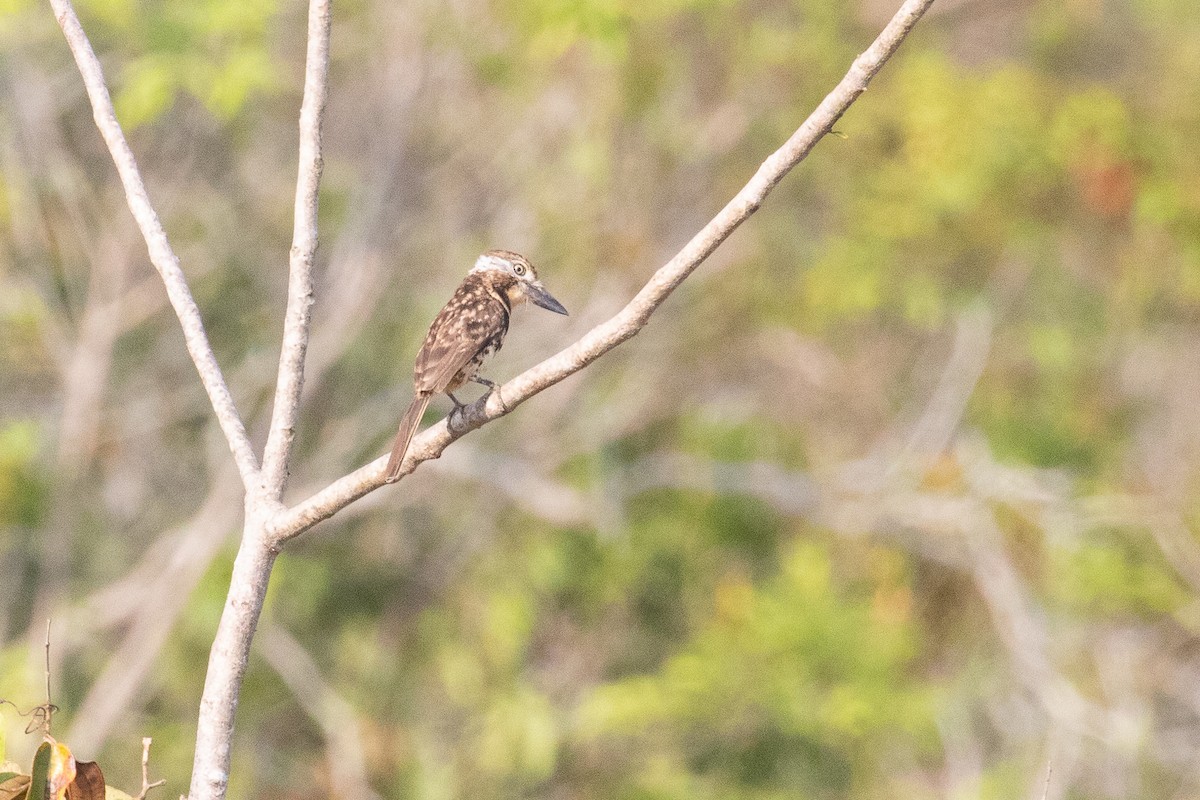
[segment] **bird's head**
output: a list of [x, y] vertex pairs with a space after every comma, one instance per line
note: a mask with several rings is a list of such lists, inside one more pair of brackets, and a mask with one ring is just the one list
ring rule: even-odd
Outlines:
[[510, 304], [516, 305], [528, 299], [538, 306], [559, 314], [568, 315], [567, 311], [545, 288], [537, 276], [534, 266], [524, 257], [514, 252], [502, 250], [489, 250], [478, 258], [471, 273], [499, 273], [496, 277], [511, 278], [512, 280], [498, 281], [503, 287]]

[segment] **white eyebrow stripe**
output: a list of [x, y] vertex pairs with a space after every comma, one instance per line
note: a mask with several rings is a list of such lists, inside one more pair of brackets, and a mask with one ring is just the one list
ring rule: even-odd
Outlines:
[[502, 270], [507, 271], [511, 266], [507, 260], [492, 255], [484, 254], [479, 257], [470, 272], [474, 273], [489, 270]]

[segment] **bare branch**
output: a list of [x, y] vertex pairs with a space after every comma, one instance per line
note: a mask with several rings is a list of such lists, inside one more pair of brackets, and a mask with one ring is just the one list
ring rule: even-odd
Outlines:
[[198, 717], [191, 784], [188, 796], [191, 800], [220, 800], [226, 796], [232, 751], [234, 721], [240, 690], [248, 663], [250, 648], [261, 612], [276, 552], [264, 538], [262, 515], [267, 509], [255, 510], [248, 505], [246, 522], [230, 581], [230, 586], [210, 654]]
[[273, 412], [263, 462], [263, 486], [270, 499], [279, 500], [286, 486], [291, 449], [304, 381], [304, 363], [308, 344], [313, 302], [313, 265], [318, 242], [318, 194], [323, 165], [321, 146], [321, 128], [326, 104], [331, 14], [329, 0], [314, 0], [309, 8], [305, 86], [299, 119], [299, 163], [295, 200], [293, 241], [290, 252], [288, 299]]
[[[907, 0], [869, 48], [856, 59], [843, 79], [781, 148], [768, 157], [748, 183], [686, 246], [652, 276], [649, 282], [618, 314], [591, 330], [571, 346], [521, 374], [456, 415], [452, 425], [449, 418], [419, 435], [412, 444], [403, 474], [411, 473], [421, 462], [438, 457], [448, 445], [465, 434], [512, 411], [524, 401], [573, 374], [640, 332], [656, 309], [743, 221], [753, 214], [780, 180], [801, 161], [846, 111], [931, 5], [934, 0]], [[381, 458], [340, 479], [271, 521], [272, 536], [280, 543], [295, 536], [381, 485], [386, 458]]]
[[143, 749], [141, 765], [142, 767], [142, 782], [141, 789], [135, 800], [145, 800], [150, 789], [164, 785], [166, 782], [164, 778], [153, 782], [149, 781], [149, 756], [152, 739], [151, 737], [143, 737], [142, 742]]
[[125, 190], [127, 201], [147, 244], [150, 260], [161, 276], [171, 303], [180, 322], [188, 351], [195, 365], [236, 463], [244, 485], [253, 487], [258, 477], [258, 464], [248, 437], [206, 335], [202, 319], [178, 260], [168, 241], [160, 220], [151, 203], [133, 154], [118, 122], [99, 62], [69, 0], [50, 0], [56, 17], [83, 78], [93, 110], [94, 120], [111, 154]]

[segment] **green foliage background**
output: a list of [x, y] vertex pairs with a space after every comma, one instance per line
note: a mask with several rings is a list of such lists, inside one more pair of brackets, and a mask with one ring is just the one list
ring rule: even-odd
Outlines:
[[[1002, 0], [938, 5], [818, 149], [635, 339], [598, 364], [300, 540], [280, 559], [263, 623], [296, 639], [318, 676], [299, 687], [259, 648], [239, 710], [231, 797], [302, 797], [351, 795], [339, 736], [358, 748], [371, 790], [385, 798], [573, 798], [1196, 797], [1197, 486], [1200, 371], [1200, 5], [1180, 0]], [[478, 251], [496, 245], [526, 251], [574, 316], [566, 323], [527, 313], [489, 374], [502, 379], [565, 345], [615, 309], [739, 188], [836, 82], [894, 9], [868, 0], [581, 0], [351, 1], [336, 4], [316, 339], [291, 497], [295, 500], [383, 452], [407, 397], [410, 361], [431, 318]], [[154, 771], [186, 787], [197, 699], [235, 548], [237, 501], [225, 452], [127, 213], [65, 46], [45, 4], [3, 0], [0, 16], [0, 522], [0, 695], [27, 707], [39, 701], [41, 620], [54, 616], [60, 736], [121, 786], [137, 785], [140, 736], [155, 737]], [[79, 9], [242, 410], [262, 440], [285, 292], [305, 8], [272, 0], [86, 0]], [[914, 448], [923, 417], [946, 382], [964, 392], [943, 441]], [[952, 360], [972, 324], [985, 332], [974, 362]], [[5, 712], [9, 757], [34, 748]]]

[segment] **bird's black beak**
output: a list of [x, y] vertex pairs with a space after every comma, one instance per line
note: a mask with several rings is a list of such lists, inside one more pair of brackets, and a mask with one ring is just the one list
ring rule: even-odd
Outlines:
[[540, 281], [527, 283], [524, 290], [531, 301], [535, 304], [543, 308], [562, 315], [568, 315], [568, 312], [563, 305], [556, 300], [542, 285]]

